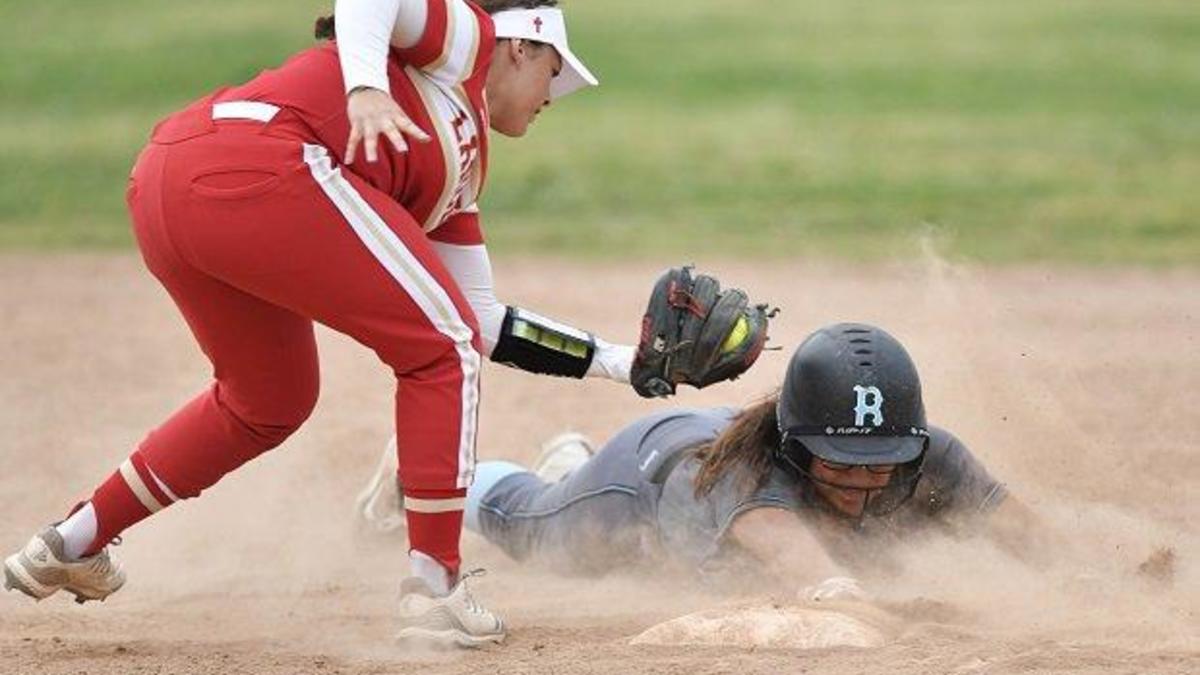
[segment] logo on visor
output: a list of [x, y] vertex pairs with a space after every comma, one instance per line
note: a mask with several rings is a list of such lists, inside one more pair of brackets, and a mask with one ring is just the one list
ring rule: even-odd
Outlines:
[[883, 397], [879, 389], [874, 386], [864, 387], [860, 385], [855, 385], [854, 390], [857, 396], [857, 401], [854, 409], [856, 426], [865, 426], [867, 415], [871, 416], [873, 425], [877, 427], [882, 426], [884, 420], [882, 411]]
[[540, 17], [536, 17], [532, 20], [535, 27], [535, 32], [540, 34], [543, 21]]

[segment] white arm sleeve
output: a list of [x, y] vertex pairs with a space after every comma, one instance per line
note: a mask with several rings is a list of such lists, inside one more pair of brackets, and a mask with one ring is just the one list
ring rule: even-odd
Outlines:
[[335, 22], [339, 56], [346, 93], [357, 87], [371, 87], [385, 92], [390, 91], [386, 70], [389, 43], [399, 47], [409, 47], [416, 43], [423, 33], [427, 14], [427, 0], [338, 0], [335, 7]]
[[[485, 356], [490, 356], [499, 339], [504, 319], [508, 308], [496, 298], [489, 256], [485, 245], [457, 245], [433, 241], [433, 247], [463, 293], [475, 314], [480, 327]], [[595, 354], [588, 368], [587, 377], [603, 377], [628, 384], [631, 365], [635, 349], [631, 346], [611, 344], [593, 335], [596, 346]]]
[[636, 351], [633, 346], [608, 343], [595, 336], [596, 351], [587, 373], [587, 377], [602, 377], [626, 384], [630, 383], [630, 372], [633, 359]]
[[455, 280], [471, 307], [479, 324], [485, 356], [490, 356], [498, 340], [507, 307], [497, 299], [494, 292], [492, 271], [486, 247], [482, 245], [456, 245], [432, 241], [434, 249]]

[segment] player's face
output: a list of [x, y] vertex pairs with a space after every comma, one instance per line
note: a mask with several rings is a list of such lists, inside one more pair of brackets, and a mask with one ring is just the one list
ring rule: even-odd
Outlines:
[[810, 469], [810, 473], [814, 479], [813, 485], [818, 494], [833, 508], [848, 516], [856, 517], [861, 515], [870, 501], [889, 484], [894, 469], [894, 465], [852, 466], [828, 462], [814, 457]]
[[498, 77], [488, 79], [488, 100], [490, 116], [490, 126], [499, 133], [513, 137], [523, 136], [540, 111], [550, 104], [550, 82], [562, 70], [562, 60], [556, 49], [552, 45], [513, 40], [498, 57], [506, 59], [503, 70]]

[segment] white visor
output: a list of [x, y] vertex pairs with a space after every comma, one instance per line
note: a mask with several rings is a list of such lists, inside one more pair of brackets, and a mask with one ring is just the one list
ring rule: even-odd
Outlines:
[[550, 95], [553, 100], [585, 87], [598, 85], [598, 80], [569, 49], [564, 18], [561, 9], [548, 8], [506, 10], [492, 15], [497, 39], [523, 39], [550, 44], [556, 49], [562, 60], [562, 71], [550, 83]]

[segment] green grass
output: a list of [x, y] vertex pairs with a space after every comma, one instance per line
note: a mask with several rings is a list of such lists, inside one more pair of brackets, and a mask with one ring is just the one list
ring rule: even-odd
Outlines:
[[[1200, 72], [1200, 6], [1192, 0], [915, 0], [901, 4], [858, 1], [567, 0], [574, 47], [603, 79], [602, 88], [567, 98], [547, 111], [524, 140], [495, 139], [484, 208], [490, 243], [497, 251], [599, 256], [787, 255], [795, 252], [874, 260], [915, 255], [930, 232], [950, 255], [1001, 262], [1038, 260], [1183, 265], [1200, 263]], [[240, 81], [307, 45], [312, 20], [328, 1], [80, 2], [48, 0], [0, 8], [0, 21], [13, 29], [0, 54], [0, 248], [130, 246], [122, 199], [127, 169], [156, 118], [218, 85]]]

